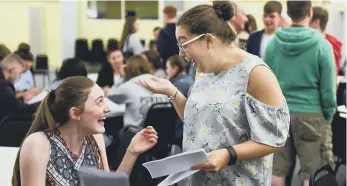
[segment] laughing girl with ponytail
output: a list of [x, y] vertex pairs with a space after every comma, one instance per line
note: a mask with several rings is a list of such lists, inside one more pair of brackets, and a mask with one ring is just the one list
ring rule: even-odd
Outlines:
[[[15, 163], [12, 180], [13, 186], [34, 186], [57, 185], [79, 185], [78, 172], [81, 166], [93, 167], [109, 171], [104, 143], [102, 134], [105, 130], [103, 121], [110, 110], [104, 100], [104, 94], [101, 88], [88, 78], [79, 76], [75, 76], [66, 79], [54, 90], [49, 93], [42, 102], [37, 112], [32, 125], [18, 153]], [[129, 175], [138, 156], [155, 145], [157, 141], [157, 132], [151, 127], [144, 129], [134, 136], [130, 144], [122, 162], [117, 171], [125, 172]]]

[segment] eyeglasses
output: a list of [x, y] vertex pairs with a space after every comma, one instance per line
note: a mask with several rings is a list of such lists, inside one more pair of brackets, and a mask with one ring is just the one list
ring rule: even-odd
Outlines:
[[181, 53], [183, 51], [186, 45], [188, 45], [188, 44], [193, 42], [197, 40], [206, 35], [207, 34], [202, 34], [200, 35], [195, 37], [183, 43], [177, 43], [177, 45]]

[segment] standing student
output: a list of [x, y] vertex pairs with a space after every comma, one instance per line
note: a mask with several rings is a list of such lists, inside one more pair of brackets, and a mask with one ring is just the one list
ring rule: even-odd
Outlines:
[[141, 53], [144, 49], [139, 38], [137, 37], [136, 32], [138, 32], [140, 28], [140, 26], [139, 21], [137, 17], [133, 15], [131, 15], [126, 17], [126, 20], [124, 24], [122, 33], [120, 41], [120, 50], [121, 48], [122, 52], [127, 53], [127, 59], [130, 55], [130, 52], [132, 55], [136, 55]]
[[334, 57], [336, 70], [336, 76], [340, 75], [339, 74], [340, 64], [340, 59], [342, 48], [342, 44], [338, 39], [333, 36], [326, 33], [325, 32], [326, 27], [329, 19], [329, 14], [327, 10], [321, 7], [313, 7], [313, 14], [310, 23], [310, 27], [317, 30], [322, 34], [325, 39], [329, 41], [333, 48]]
[[[79, 185], [79, 180], [78, 171], [83, 166], [93, 167], [109, 171], [103, 138], [101, 134], [105, 132], [104, 124], [103, 120], [106, 119], [106, 114], [110, 111], [104, 99], [104, 94], [101, 88], [88, 78], [80, 76], [66, 78], [56, 89], [51, 91], [45, 98], [41, 104], [31, 127], [18, 153], [14, 168], [12, 182], [14, 186], [20, 185], [25, 186], [64, 185]], [[138, 156], [155, 145], [158, 137], [156, 131], [151, 127], [147, 127], [134, 136], [117, 171], [123, 172], [129, 175]]]
[[290, 128], [291, 134], [283, 148], [274, 154], [273, 186], [285, 186], [284, 179], [289, 173], [290, 168], [295, 162], [296, 154], [299, 157], [301, 170], [301, 174], [304, 179], [304, 186], [308, 186], [311, 174], [318, 168], [325, 163], [334, 164], [332, 151], [331, 134], [331, 124], [336, 108], [336, 88], [335, 65], [333, 58], [333, 52], [330, 43], [323, 38], [322, 34], [308, 27], [312, 16], [311, 1], [287, 1], [288, 14], [291, 18], [293, 23], [291, 27], [281, 29], [276, 34], [274, 39], [269, 43], [266, 51], [264, 60], [271, 68], [279, 80], [283, 93], [286, 98], [290, 112], [291, 122]]
[[165, 27], [160, 31], [158, 40], [157, 41], [157, 48], [161, 58], [162, 58], [164, 62], [164, 67], [168, 58], [174, 55], [177, 55], [179, 51], [176, 44], [176, 39], [175, 34], [177, 18], [177, 11], [176, 7], [172, 6], [166, 6], [163, 11], [164, 15], [164, 21]]
[[266, 48], [270, 40], [274, 38], [276, 30], [280, 27], [279, 26], [281, 18], [282, 6], [280, 2], [276, 1], [269, 1], [265, 4], [263, 12], [263, 23], [265, 27], [264, 29], [252, 33], [249, 38], [246, 45], [247, 51], [248, 52], [252, 54], [256, 55], [263, 59], [264, 57]]
[[272, 153], [278, 151], [280, 147], [284, 145], [288, 136], [289, 124], [289, 111], [284, 97], [275, 76], [261, 59], [242, 50], [232, 45], [236, 37], [228, 22], [235, 13], [230, 1], [214, 1], [212, 5], [198, 5], [184, 13], [177, 22], [176, 35], [181, 56], [192, 61], [198, 72], [204, 73], [200, 79], [195, 82], [187, 98], [168, 80], [154, 77], [142, 82], [145, 87], [154, 92], [163, 94], [169, 97], [181, 119], [184, 119], [183, 138], [183, 151], [190, 151], [203, 148], [208, 154], [208, 161], [193, 167], [193, 169], [201, 170], [185, 180], [186, 185], [199, 186], [209, 186], [222, 185], [226, 186], [241, 185], [263, 185], [267, 186], [271, 185], [272, 159]]

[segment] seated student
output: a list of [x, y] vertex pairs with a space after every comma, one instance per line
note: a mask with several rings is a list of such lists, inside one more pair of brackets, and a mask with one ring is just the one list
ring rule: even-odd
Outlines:
[[[166, 71], [168, 75], [168, 77], [171, 83], [186, 97], [188, 97], [188, 92], [190, 88], [193, 84], [194, 82], [191, 76], [187, 74], [186, 73], [186, 64], [185, 60], [181, 57], [177, 55], [173, 56], [171, 56], [168, 60], [166, 64]], [[176, 126], [176, 135], [177, 143], [179, 143], [180, 147], [182, 147], [183, 131], [183, 123], [181, 119], [177, 118], [178, 120]]]
[[[18, 153], [13, 173], [12, 184], [16, 186], [18, 185], [33, 186], [56, 185], [79, 185], [78, 171], [83, 166], [93, 167], [109, 171], [103, 138], [101, 134], [105, 132], [104, 124], [103, 120], [106, 118], [106, 114], [110, 111], [104, 99], [104, 93], [100, 87], [87, 77], [77, 76], [65, 79], [58, 87], [47, 95], [41, 104], [31, 128]], [[151, 127], [147, 127], [134, 136], [120, 165], [117, 171], [123, 172], [129, 175], [138, 156], [142, 153], [153, 147], [157, 142], [157, 132]]]
[[6, 115], [21, 114], [32, 114], [36, 111], [37, 105], [28, 105], [24, 104], [21, 100], [16, 97], [15, 89], [13, 83], [20, 75], [22, 73], [25, 66], [24, 62], [18, 55], [14, 54], [10, 54], [0, 63], [0, 122]]
[[33, 75], [31, 71], [34, 59], [33, 55], [30, 51], [30, 46], [24, 43], [23, 43], [19, 45], [18, 50], [14, 53], [16, 54], [24, 60], [25, 64], [25, 68], [23, 73], [19, 77], [16, 81], [14, 85], [17, 92], [24, 91], [29, 90], [27, 89], [33, 88], [34, 84]]
[[55, 81], [47, 88], [47, 91], [49, 91], [53, 90], [65, 79], [69, 77], [76, 76], [82, 76], [87, 77], [87, 72], [86, 67], [84, 62], [76, 58], [69, 58], [65, 60], [64, 60], [62, 65], [58, 73], [57, 72], [57, 77]]
[[142, 125], [147, 114], [148, 110], [154, 103], [163, 102], [169, 102], [165, 96], [157, 94], [153, 94], [145, 88], [139, 83], [139, 80], [150, 78], [150, 72], [146, 61], [139, 55], [135, 55], [128, 60], [126, 65], [124, 69], [125, 82], [116, 88], [109, 91], [108, 96], [112, 101], [118, 104], [126, 104], [126, 109], [124, 115], [124, 126], [132, 125], [135, 126], [140, 126]]
[[5, 57], [11, 53], [11, 52], [5, 45], [0, 43], [0, 64], [1, 62]]
[[118, 49], [116, 50], [112, 50], [108, 52], [107, 59], [108, 63], [105, 63], [102, 67], [98, 74], [98, 77], [96, 82], [99, 86], [103, 88], [104, 91], [107, 95], [108, 90], [113, 86], [117, 86], [116, 87], [124, 81], [123, 79], [122, 70], [124, 64], [123, 63], [123, 56], [122, 52]]
[[166, 74], [164, 68], [163, 69], [163, 64], [161, 61], [161, 60], [160, 56], [158, 52], [153, 50], [148, 50], [142, 53], [142, 57], [148, 62], [150, 73], [156, 77], [162, 78], [166, 78]]

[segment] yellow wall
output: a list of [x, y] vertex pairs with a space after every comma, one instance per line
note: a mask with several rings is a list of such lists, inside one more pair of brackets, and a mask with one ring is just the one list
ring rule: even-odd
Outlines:
[[0, 23], [1, 27], [0, 36], [0, 42], [6, 45], [11, 51], [15, 51], [15, 50], [20, 42], [29, 42], [29, 19], [28, 17], [29, 7], [42, 7], [44, 11], [43, 13], [44, 15], [44, 43], [43, 50], [49, 57], [51, 67], [58, 66], [61, 60], [61, 47], [60, 24], [60, 10], [58, 1], [43, 2], [35, 2], [28, 0], [21, 1], [0, 1]]
[[[61, 31], [60, 8], [58, 0], [52, 1], [45, 1], [24, 0], [20, 1], [0, 1], [0, 23], [1, 27], [0, 42], [8, 46], [13, 52], [20, 42], [28, 42], [29, 30], [28, 7], [42, 7], [44, 11], [44, 51], [49, 57], [51, 67], [58, 67], [61, 63], [62, 59], [61, 58], [62, 53], [61, 48]], [[114, 37], [118, 39], [120, 38], [123, 26], [124, 20], [113, 20], [89, 19], [86, 15], [87, 5], [86, 1], [79, 1], [78, 8], [78, 37], [85, 38], [89, 40], [100, 38], [104, 40], [105, 46], [108, 39]], [[246, 12], [254, 15], [257, 19], [258, 29], [264, 28], [261, 20], [263, 7], [266, 1], [252, 0], [241, 1]], [[161, 20], [140, 21], [141, 27], [138, 36], [142, 39], [148, 39], [153, 37], [152, 30], [155, 26], [163, 26]], [[185, 1], [187, 7], [189, 7], [191, 3], [189, 1]], [[282, 3], [286, 12], [285, 2], [282, 2]], [[317, 0], [312, 4], [317, 5], [318, 0]]]
[[[79, 28], [78, 35], [79, 37], [88, 39], [90, 41], [94, 39], [99, 39], [99, 38], [104, 40], [104, 45], [106, 45], [108, 39], [113, 37], [119, 39], [121, 36], [122, 31], [124, 22], [124, 20], [120, 20], [98, 19], [92, 19], [88, 18], [86, 14], [87, 6], [87, 2], [79, 1]], [[142, 39], [147, 39], [152, 38], [152, 31], [154, 27], [158, 26], [162, 26], [161, 21], [151, 20], [140, 20], [140, 31], [136, 34]]]

